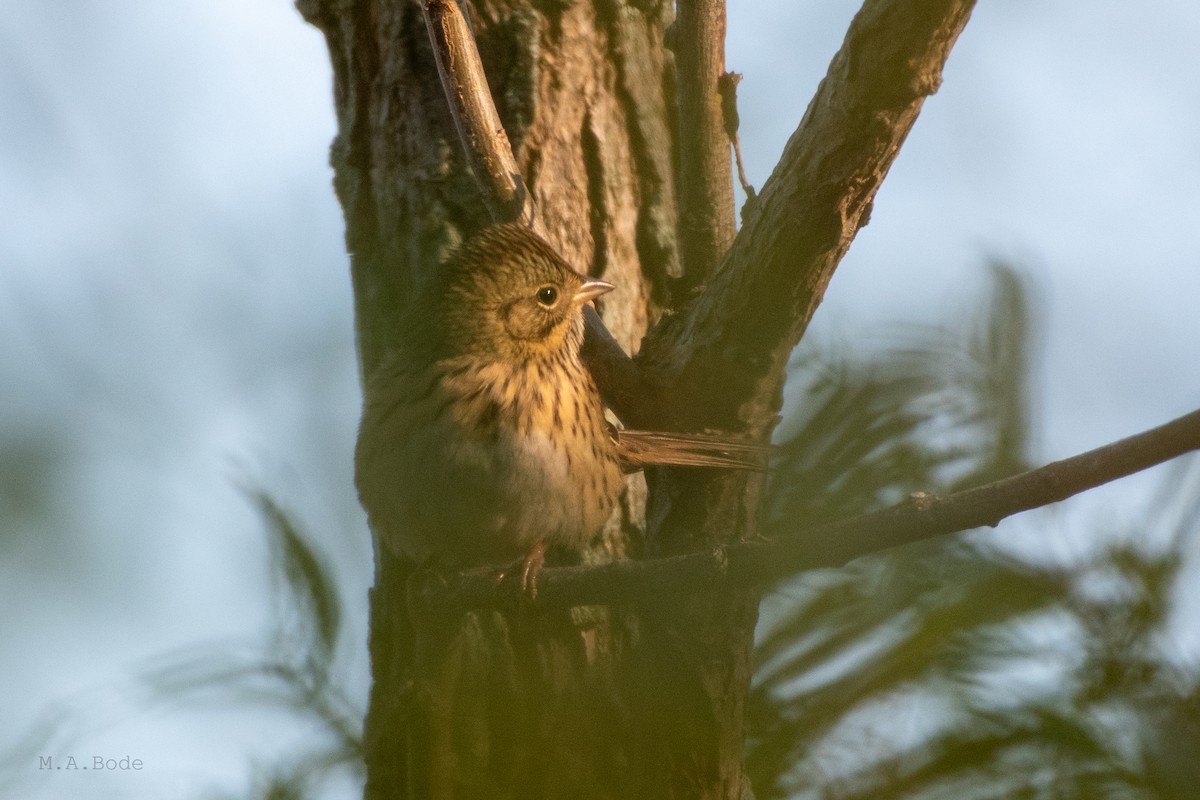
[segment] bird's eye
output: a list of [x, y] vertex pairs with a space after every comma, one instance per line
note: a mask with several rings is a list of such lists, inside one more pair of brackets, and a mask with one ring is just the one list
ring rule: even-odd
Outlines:
[[537, 301], [543, 306], [548, 308], [554, 305], [558, 298], [558, 290], [552, 286], [544, 286], [537, 291], [536, 296]]

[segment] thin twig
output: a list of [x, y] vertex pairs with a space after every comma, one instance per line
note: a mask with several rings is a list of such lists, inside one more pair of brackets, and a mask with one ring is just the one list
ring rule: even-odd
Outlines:
[[498, 222], [519, 221], [531, 226], [533, 218], [533, 209], [509, 142], [495, 106], [472, 33], [465, 17], [455, 0], [424, 0], [422, 7], [443, 88], [467, 158], [493, 219]]
[[[942, 497], [919, 492], [897, 506], [805, 530], [768, 542], [742, 542], [688, 555], [649, 561], [626, 561], [606, 565], [544, 569], [539, 578], [538, 606], [554, 607], [609, 603], [659, 597], [671, 590], [713, 589], [720, 582], [743, 586], [762, 585], [807, 569], [843, 566], [852, 560], [900, 545], [973, 528], [994, 525], [1012, 514], [1048, 505], [1200, 448], [1200, 409], [1161, 426], [1087, 452], [1012, 477]], [[483, 569], [426, 581], [419, 591], [422, 601], [442, 610], [497, 606], [513, 602], [511, 591], [497, 584], [495, 569]]]
[[737, 88], [743, 77], [741, 73], [727, 72], [721, 76], [718, 86], [721, 97], [723, 122], [726, 134], [733, 148], [738, 179], [750, 205], [756, 198], [756, 192], [747, 177], [741, 152], [739, 132], [740, 122], [737, 99]]

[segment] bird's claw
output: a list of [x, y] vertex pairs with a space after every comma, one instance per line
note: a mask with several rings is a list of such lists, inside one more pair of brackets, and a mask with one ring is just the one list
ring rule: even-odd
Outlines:
[[545, 544], [540, 542], [524, 558], [521, 565], [521, 591], [531, 599], [536, 599], [538, 591], [537, 579], [545, 563]]
[[538, 593], [537, 578], [544, 566], [545, 560], [545, 544], [540, 542], [529, 551], [526, 556], [497, 575], [497, 585], [501, 584], [507, 579], [514, 569], [518, 570], [520, 579], [519, 588], [520, 593], [531, 600], [536, 599]]

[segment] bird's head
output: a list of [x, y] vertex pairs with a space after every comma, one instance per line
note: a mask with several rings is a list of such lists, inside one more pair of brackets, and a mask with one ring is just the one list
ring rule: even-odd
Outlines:
[[504, 224], [488, 227], [466, 241], [444, 266], [440, 279], [441, 317], [445, 324], [444, 343], [455, 354], [479, 355], [502, 361], [521, 361], [552, 354], [564, 346], [578, 347], [582, 334], [582, 305], [614, 288], [611, 284], [586, 277], [573, 270], [544, 240], [520, 225]]

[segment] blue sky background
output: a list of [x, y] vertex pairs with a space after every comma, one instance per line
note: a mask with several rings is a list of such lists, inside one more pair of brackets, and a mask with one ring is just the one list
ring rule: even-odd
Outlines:
[[[322, 38], [283, 0], [9, 2], [0, 17], [0, 453], [0, 749], [11, 744], [51, 706], [86, 709], [85, 724], [53, 752], [141, 757], [147, 769], [135, 775], [37, 775], [36, 763], [18, 764], [14, 795], [28, 798], [181, 796], [204, 788], [242, 793], [252, 766], [295, 747], [307, 734], [282, 714], [228, 711], [211, 705], [144, 708], [120, 692], [134, 669], [164, 651], [205, 641], [255, 642], [268, 622], [267, 548], [259, 518], [239, 486], [266, 488], [316, 533], [349, 590], [347, 636], [363, 642], [370, 549], [349, 476], [358, 406], [348, 273], [326, 152], [334, 132], [328, 61]], [[1200, 231], [1200, 56], [1200, 7], [1187, 0], [1097, 5], [1078, 0], [981, 3], [877, 200], [872, 219], [831, 284], [813, 333], [879, 347], [886, 322], [940, 322], [983, 290], [989, 255], [1024, 264], [1040, 292], [1042, 310], [1035, 407], [1038, 461], [1060, 458], [1200, 408], [1200, 273], [1194, 240]], [[859, 4], [768, 2], [731, 2], [728, 65], [746, 75], [740, 89], [743, 147], [752, 183], [762, 186]], [[1047, 548], [1065, 559], [1121, 519], [1136, 520], [1166, 473], [1159, 469], [1000, 529], [1001, 536], [1054, 538]], [[361, 700], [368, 684], [365, 652], [359, 652], [348, 691]], [[1180, 629], [1179, 651], [1196, 655], [1196, 633]]]

